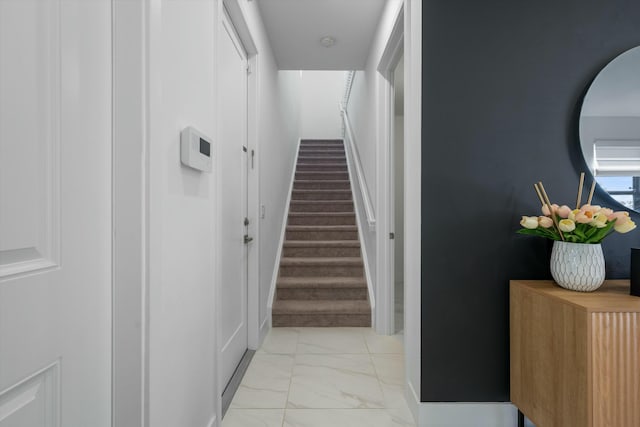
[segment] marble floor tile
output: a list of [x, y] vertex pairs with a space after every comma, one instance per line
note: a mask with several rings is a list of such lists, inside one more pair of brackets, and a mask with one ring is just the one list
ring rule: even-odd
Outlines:
[[383, 392], [385, 407], [390, 408], [404, 408], [406, 405], [404, 379], [404, 358], [402, 354], [372, 354], [371, 358]]
[[292, 355], [256, 354], [253, 358], [249, 367], [235, 395], [231, 404], [231, 408], [285, 408], [292, 370], [294, 360]]
[[297, 328], [285, 327], [274, 327], [269, 332], [257, 353], [282, 354], [295, 354], [296, 352], [299, 332]]
[[385, 335], [378, 335], [375, 331], [370, 329], [364, 333], [364, 336], [366, 344], [370, 353], [391, 354], [402, 354], [404, 350], [404, 336], [399, 334], [389, 336]]
[[381, 388], [369, 355], [350, 354], [314, 355], [297, 354], [295, 360], [289, 395], [286, 408], [384, 408], [384, 399]]
[[222, 427], [282, 427], [284, 414], [284, 409], [229, 409], [226, 414], [222, 422]]
[[384, 409], [357, 409], [353, 410], [337, 409], [286, 409], [283, 427], [390, 427], [412, 427], [416, 425], [413, 422], [409, 421], [398, 415]]
[[365, 354], [369, 352], [365, 342], [364, 335], [371, 328], [300, 328], [299, 332], [297, 350], [297, 354]]
[[372, 354], [371, 357], [377, 375], [381, 381], [387, 384], [398, 385], [404, 384], [404, 379], [405, 375], [404, 368], [404, 356], [401, 354]]

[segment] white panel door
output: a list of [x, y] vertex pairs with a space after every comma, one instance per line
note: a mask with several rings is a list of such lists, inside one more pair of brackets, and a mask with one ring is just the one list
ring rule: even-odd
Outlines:
[[228, 17], [225, 12], [221, 29], [218, 57], [219, 117], [219, 159], [221, 184], [220, 189], [221, 222], [220, 233], [221, 238], [220, 259], [221, 280], [219, 293], [221, 314], [221, 385], [226, 386], [248, 346], [247, 314], [247, 244], [243, 241], [247, 228], [244, 223], [247, 213], [247, 63], [246, 54]]
[[111, 43], [111, 2], [107, 0], [0, 0], [0, 427], [106, 427], [111, 425]]

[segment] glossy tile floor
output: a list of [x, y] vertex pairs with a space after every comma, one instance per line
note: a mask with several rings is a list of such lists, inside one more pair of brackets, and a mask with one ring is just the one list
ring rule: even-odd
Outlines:
[[369, 328], [273, 328], [254, 357], [223, 421], [223, 427], [382, 427], [415, 426], [404, 397], [404, 372], [402, 335], [380, 336]]

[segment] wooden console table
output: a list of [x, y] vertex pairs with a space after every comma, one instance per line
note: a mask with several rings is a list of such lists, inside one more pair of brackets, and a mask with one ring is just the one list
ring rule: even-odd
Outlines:
[[640, 298], [629, 295], [629, 280], [608, 280], [600, 289], [589, 294], [565, 290], [550, 281], [515, 280], [510, 282], [510, 385], [511, 401], [538, 427], [640, 427]]

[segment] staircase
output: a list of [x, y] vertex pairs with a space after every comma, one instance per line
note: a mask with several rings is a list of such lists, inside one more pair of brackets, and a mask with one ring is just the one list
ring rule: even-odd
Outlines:
[[286, 232], [272, 313], [272, 326], [371, 326], [371, 310], [369, 302], [354, 208], [344, 148], [343, 140], [302, 140], [299, 151]]

